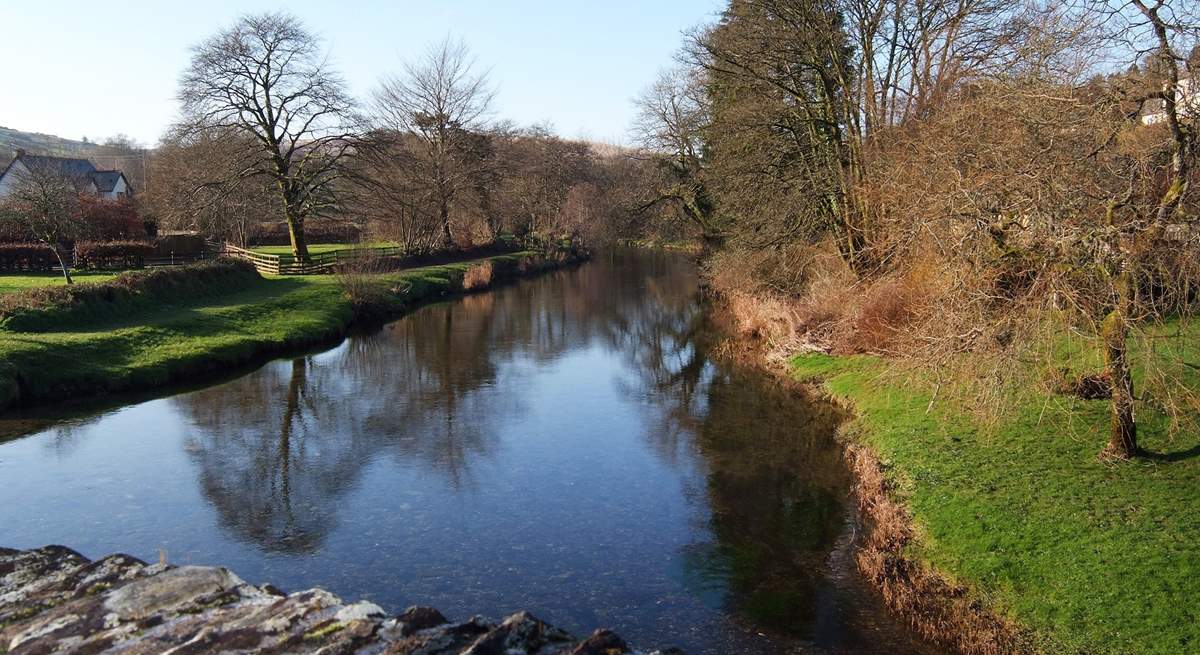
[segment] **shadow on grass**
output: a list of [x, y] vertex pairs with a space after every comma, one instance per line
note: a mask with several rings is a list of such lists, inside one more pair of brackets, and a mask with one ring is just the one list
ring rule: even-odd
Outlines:
[[[118, 330], [123, 328], [176, 323], [199, 315], [198, 309], [220, 310], [282, 297], [310, 286], [306, 281], [294, 278], [277, 278], [258, 282], [252, 286], [225, 294], [206, 294], [185, 300], [178, 303], [151, 305], [155, 301], [149, 299], [128, 304], [124, 307], [114, 307], [97, 315], [86, 311], [76, 320], [65, 320], [53, 329], [38, 330], [27, 334], [43, 334], [66, 333], [86, 334]], [[122, 312], [119, 316], [112, 313]]]
[[1160, 462], [1178, 462], [1194, 458], [1200, 455], [1200, 443], [1185, 450], [1158, 453], [1160, 452], [1142, 451], [1141, 456], [1148, 460]]

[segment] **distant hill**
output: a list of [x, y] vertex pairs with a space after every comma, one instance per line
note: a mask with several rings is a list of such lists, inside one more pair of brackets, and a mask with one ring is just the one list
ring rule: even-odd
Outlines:
[[22, 131], [6, 127], [0, 125], [0, 159], [8, 160], [16, 149], [23, 149], [32, 154], [40, 154], [62, 156], [86, 157], [99, 151], [102, 146], [98, 144], [68, 139], [52, 135]]

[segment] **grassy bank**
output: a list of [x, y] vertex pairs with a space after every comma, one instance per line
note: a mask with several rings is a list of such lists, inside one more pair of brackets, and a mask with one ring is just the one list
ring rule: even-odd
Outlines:
[[699, 242], [684, 240], [670, 241], [647, 239], [628, 239], [619, 241], [620, 245], [628, 247], [666, 250], [697, 253], [703, 248]]
[[[62, 311], [60, 321], [37, 331], [0, 330], [0, 407], [108, 392], [151, 388], [192, 375], [246, 363], [263, 356], [332, 340], [342, 336], [355, 319], [355, 308], [335, 276], [268, 278], [254, 277], [223, 293], [179, 298], [175, 302], [138, 303], [133, 311], [101, 320], [74, 320], [78, 312]], [[463, 277], [474, 262], [469, 261], [370, 276], [370, 283], [378, 287], [369, 310], [372, 316], [394, 316], [415, 305], [464, 291]], [[527, 252], [486, 258], [494, 272], [483, 285], [476, 281], [471, 290], [485, 289], [493, 282], [554, 267], [560, 264]]]
[[[1119, 653], [1176, 653], [1200, 651], [1200, 519], [1200, 441], [1193, 431], [1171, 435], [1168, 417], [1145, 407], [1139, 411], [1139, 442], [1153, 455], [1127, 464], [1101, 463], [1095, 456], [1107, 439], [1108, 401], [1060, 397], [1013, 398], [1013, 409], [997, 422], [981, 422], [951, 398], [932, 399], [931, 386], [901, 384], [886, 373], [887, 362], [874, 358], [807, 355], [792, 359], [793, 373], [800, 379], [819, 380], [832, 395], [853, 409], [857, 417], [849, 429], [852, 441], [866, 446], [881, 463], [889, 494], [908, 510], [914, 534], [903, 550], [908, 560], [933, 567], [949, 583], [967, 588], [996, 613], [1028, 631], [1037, 649], [1046, 652]], [[1182, 350], [1195, 356], [1196, 333], [1177, 336]]]

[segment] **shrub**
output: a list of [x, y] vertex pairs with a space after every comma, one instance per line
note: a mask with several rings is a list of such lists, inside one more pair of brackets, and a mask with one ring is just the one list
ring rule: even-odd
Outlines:
[[866, 291], [853, 321], [852, 331], [848, 336], [848, 349], [857, 352], [887, 353], [895, 348], [901, 331], [916, 318], [922, 295], [917, 283], [913, 279], [896, 277], [881, 280]]
[[476, 245], [472, 235], [468, 231], [458, 230], [453, 235], [453, 248], [457, 250], [466, 251], [472, 250]]
[[83, 220], [89, 227], [90, 233], [103, 240], [127, 240], [143, 238], [146, 236], [145, 224], [139, 216], [131, 201], [124, 198], [115, 200], [84, 194], [79, 197], [80, 212]]
[[223, 258], [191, 265], [125, 273], [107, 282], [43, 287], [0, 296], [0, 325], [9, 330], [35, 332], [69, 329], [124, 315], [135, 309], [153, 304], [157, 306], [184, 303], [197, 298], [240, 290], [261, 279], [252, 265], [243, 261]]
[[489, 260], [485, 260], [471, 265], [464, 274], [463, 283], [464, 290], [477, 290], [487, 288], [491, 284], [493, 277], [493, 263]]
[[497, 236], [493, 244], [499, 249], [510, 250], [519, 250], [521, 247], [521, 242], [514, 234], [505, 233]]
[[207, 244], [203, 236], [191, 234], [171, 234], [157, 237], [154, 241], [154, 256], [166, 258], [172, 256], [195, 256], [203, 254], [207, 249]]
[[141, 268], [144, 264], [145, 259], [153, 254], [155, 248], [151, 243], [136, 241], [114, 241], [112, 242], [83, 242], [77, 243], [75, 249], [76, 267], [86, 269], [108, 269], [112, 270]]
[[58, 265], [58, 261], [50, 248], [44, 244], [28, 243], [0, 243], [0, 271], [12, 272], [19, 271], [49, 271]]
[[388, 307], [388, 285], [380, 279], [380, 274], [392, 269], [394, 264], [386, 258], [364, 256], [340, 263], [334, 269], [337, 282], [350, 300], [354, 308], [355, 315], [360, 318], [373, 319], [385, 314]]

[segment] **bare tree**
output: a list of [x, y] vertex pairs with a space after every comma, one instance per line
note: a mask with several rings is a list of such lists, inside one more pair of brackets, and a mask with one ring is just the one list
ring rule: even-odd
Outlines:
[[1147, 174], [1160, 176], [1164, 179], [1156, 198], [1128, 221], [1117, 221], [1116, 212], [1131, 204], [1134, 195], [1132, 183], [1129, 193], [1109, 201], [1107, 215], [1116, 237], [1107, 268], [1112, 290], [1109, 311], [1103, 320], [1101, 333], [1107, 370], [1112, 382], [1111, 426], [1109, 443], [1101, 455], [1124, 459], [1139, 454], [1134, 413], [1135, 398], [1127, 344], [1131, 329], [1138, 321], [1138, 280], [1145, 277], [1155, 258], [1164, 256], [1160, 249], [1174, 215], [1188, 193], [1191, 165], [1198, 153], [1194, 127], [1183, 123], [1184, 103], [1180, 97], [1181, 68], [1187, 57], [1180, 47], [1181, 36], [1195, 37], [1200, 31], [1200, 25], [1187, 22], [1172, 3], [1162, 0], [1132, 0], [1129, 4], [1137, 13], [1109, 9], [1108, 2], [1103, 5], [1107, 19], [1116, 19], [1120, 27], [1119, 38], [1147, 42], [1163, 76], [1161, 87], [1148, 94], [1146, 99], [1161, 100], [1162, 114], [1169, 136], [1162, 154], [1166, 155], [1167, 163], [1148, 166]]
[[336, 184], [346, 176], [344, 164], [359, 133], [354, 104], [341, 77], [331, 68], [316, 35], [308, 31], [298, 19], [285, 13], [245, 15], [238, 22], [194, 47], [191, 62], [181, 78], [179, 96], [183, 107], [185, 132], [233, 131], [247, 137], [244, 148], [237, 154], [235, 172], [230, 178], [208, 182], [215, 188], [229, 187], [244, 179], [256, 177], [269, 179], [275, 186], [289, 230], [293, 253], [300, 261], [309, 259], [304, 232], [305, 219], [334, 205]]
[[486, 72], [477, 72], [474, 60], [463, 42], [447, 38], [430, 48], [420, 60], [404, 64], [402, 74], [385, 77], [374, 95], [375, 116], [380, 128], [394, 133], [415, 135], [419, 142], [420, 168], [416, 170], [435, 201], [444, 246], [448, 248], [455, 244], [451, 222], [451, 210], [457, 195], [471, 187], [476, 168], [474, 162], [477, 143], [471, 136], [486, 130], [494, 96]]
[[517, 236], [539, 238], [550, 237], [555, 228], [554, 221], [572, 186], [587, 179], [592, 163], [592, 156], [587, 144], [565, 140], [557, 136], [544, 124], [513, 133], [501, 146], [504, 163], [504, 177], [497, 186], [498, 203], [508, 210], [510, 227]]
[[644, 209], [666, 202], [675, 206], [685, 218], [699, 228], [706, 243], [714, 245], [723, 240], [723, 227], [707, 182], [706, 161], [703, 155], [703, 133], [710, 120], [710, 110], [703, 77], [700, 71], [685, 67], [678, 67], [661, 72], [658, 79], [636, 99], [637, 113], [633, 127], [633, 136], [646, 153], [658, 164], [662, 179], [655, 196], [643, 204]]
[[[139, 196], [139, 203], [152, 213], [163, 227], [197, 231], [210, 237], [226, 240], [242, 247], [247, 247], [252, 233], [260, 223], [281, 221], [282, 213], [269, 179], [263, 176], [240, 177], [237, 166], [239, 154], [252, 147], [244, 133], [230, 129], [225, 131], [211, 130], [190, 134], [172, 131], [165, 136], [148, 161], [148, 172], [157, 182]], [[210, 185], [211, 180], [226, 180], [222, 185]]]
[[356, 194], [353, 211], [368, 221], [368, 227], [375, 236], [396, 243], [407, 253], [421, 253], [435, 250], [440, 240], [441, 228], [436, 210], [437, 200], [433, 191], [426, 183], [422, 172], [424, 165], [421, 148], [413, 143], [418, 138], [413, 135], [385, 130], [377, 130], [368, 134], [355, 162], [359, 170], [354, 179], [363, 187], [363, 192]]
[[0, 204], [0, 220], [15, 225], [26, 237], [43, 244], [51, 250], [59, 263], [66, 284], [72, 284], [69, 261], [63, 257], [62, 244], [84, 235], [87, 231], [87, 225], [83, 220], [78, 203], [78, 192], [73, 182], [53, 167], [32, 166], [18, 171], [16, 183]]

